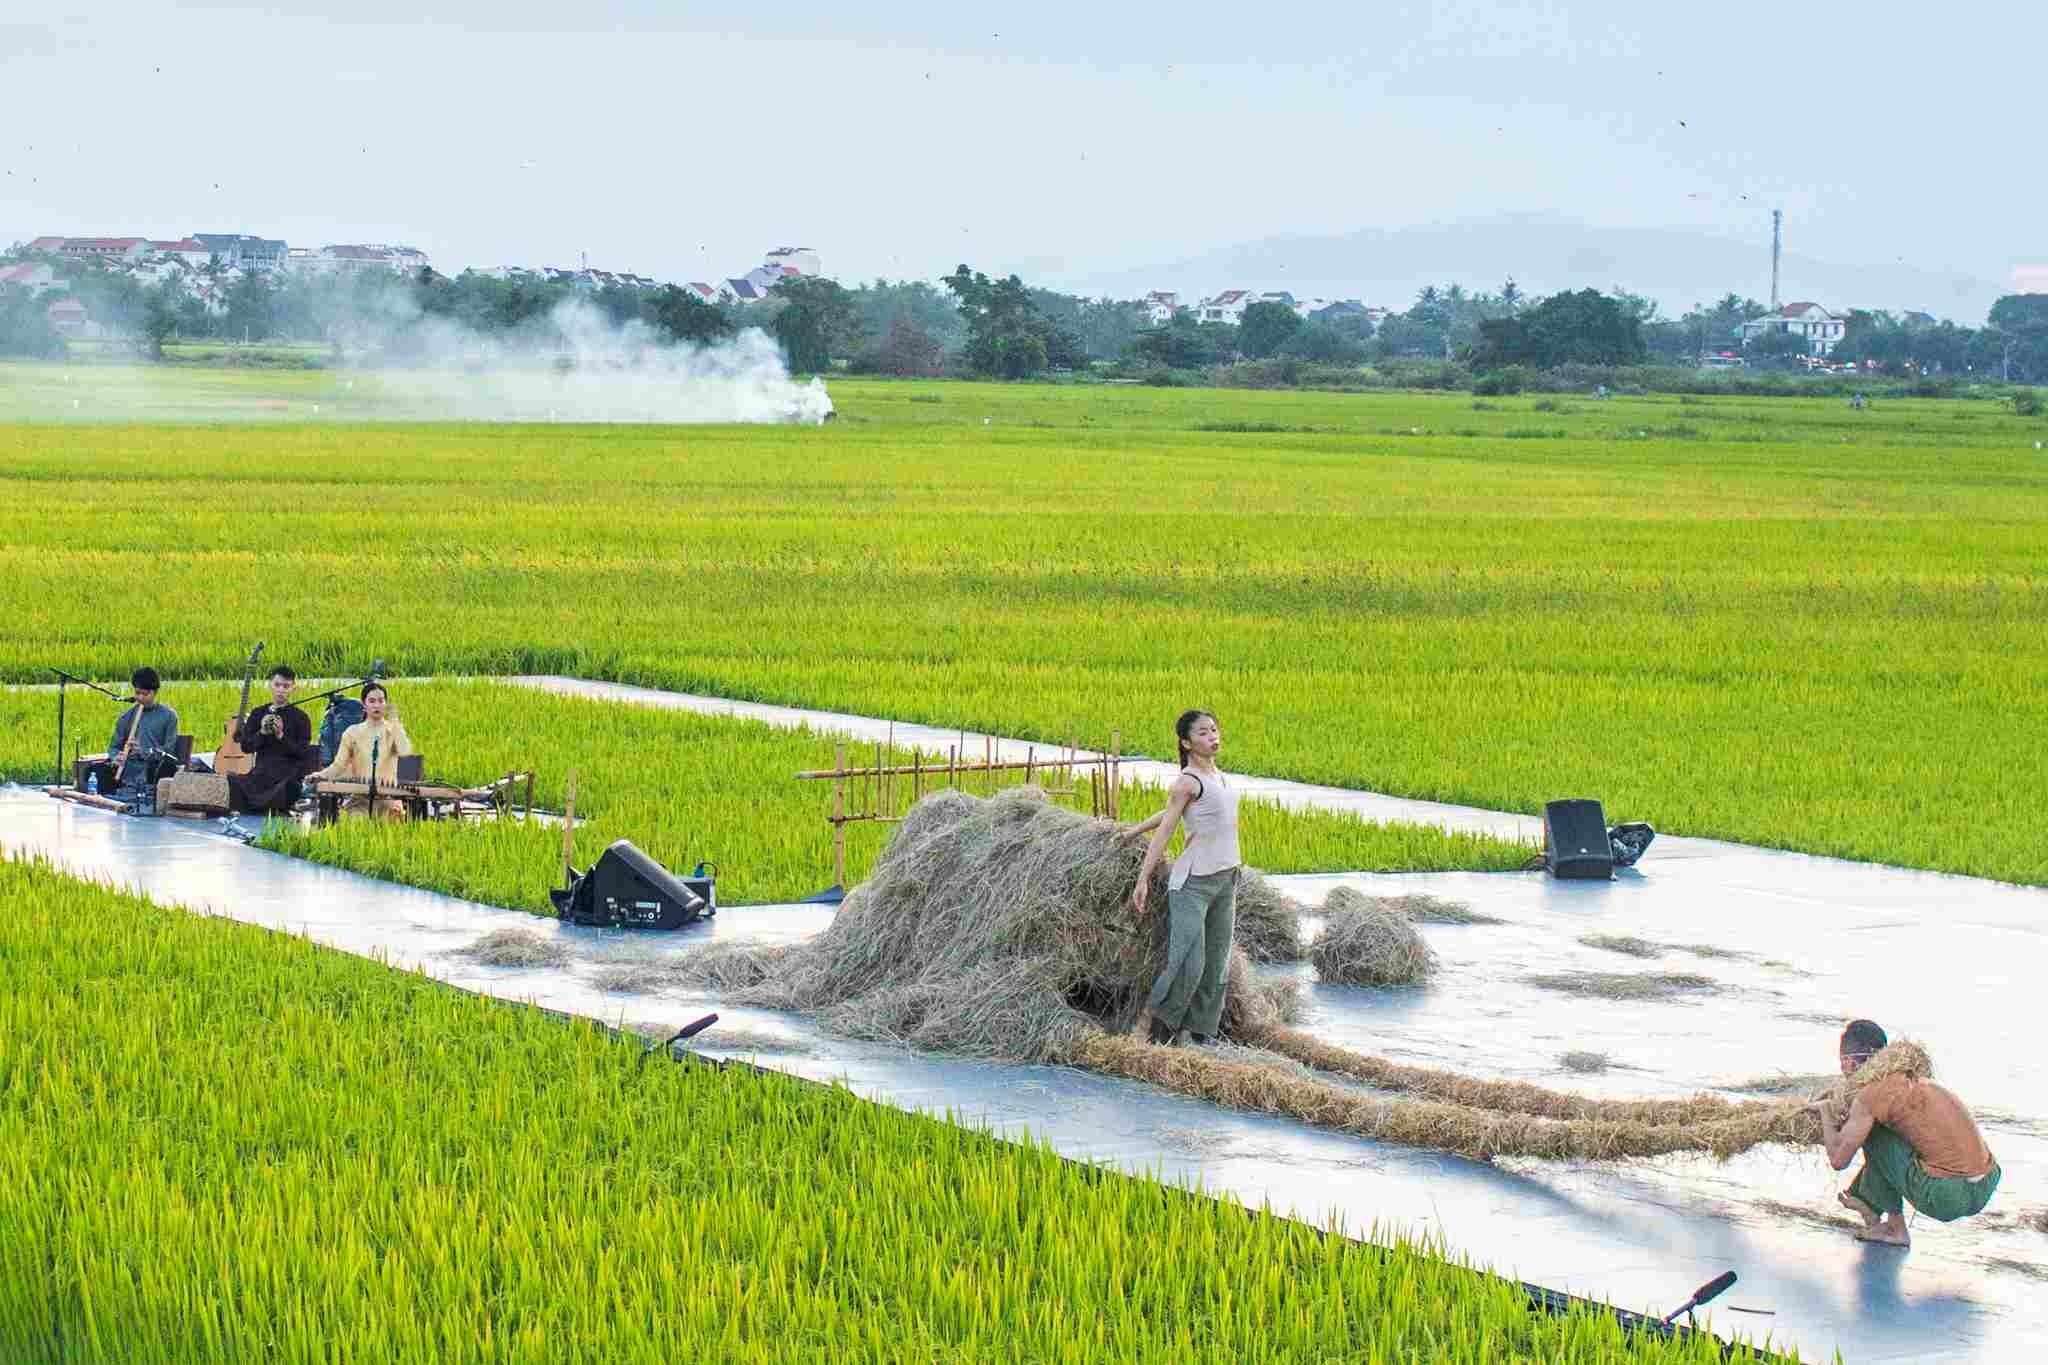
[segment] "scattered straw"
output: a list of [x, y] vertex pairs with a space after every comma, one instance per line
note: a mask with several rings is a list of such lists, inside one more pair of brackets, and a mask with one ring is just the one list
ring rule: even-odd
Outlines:
[[1766, 1198], [1752, 1201], [1747, 1205], [1775, 1219], [1796, 1222], [1833, 1231], [1854, 1232], [1862, 1226], [1861, 1220], [1854, 1217], [1828, 1213], [1820, 1209], [1806, 1206], [1788, 1204]]
[[2009, 1132], [2029, 1137], [2048, 1139], [2048, 1120], [2030, 1118], [2007, 1111], [1993, 1108], [1977, 1108], [1972, 1110], [1980, 1128]]
[[1615, 1000], [1641, 1000], [1669, 998], [1683, 993], [1714, 988], [1716, 984], [1711, 978], [1685, 973], [1608, 973], [1576, 972], [1530, 975], [1526, 980], [1536, 987], [1566, 993]]
[[1322, 980], [1332, 983], [1375, 986], [1419, 984], [1436, 970], [1437, 960], [1408, 919], [1377, 906], [1339, 909], [1329, 913], [1308, 954]]
[[2041, 1280], [2048, 1280], [2048, 1266], [2004, 1257], [1981, 1257], [1981, 1263], [1989, 1267], [2011, 1271]]
[[1813, 1096], [1831, 1088], [1841, 1080], [1840, 1075], [1778, 1073], [1726, 1084], [1720, 1088], [1747, 1094]]
[[814, 1046], [805, 1040], [763, 1031], [727, 1026], [721, 1022], [690, 1040], [688, 1045], [693, 1049], [747, 1055], [810, 1055], [815, 1052]]
[[559, 967], [571, 961], [574, 955], [570, 946], [558, 937], [545, 935], [523, 927], [508, 927], [489, 932], [464, 948], [456, 950], [458, 954], [489, 965], [511, 967]]
[[1753, 954], [1712, 944], [1676, 944], [1670, 946], [1675, 949], [1701, 958], [1710, 959], [1755, 961]]
[[1661, 956], [1664, 950], [1660, 945], [1638, 937], [1607, 935], [1586, 935], [1578, 940], [1581, 944], [1598, 949], [1645, 959]]
[[1423, 1100], [1381, 1097], [1266, 1066], [1204, 1055], [1201, 1049], [1155, 1047], [1131, 1038], [1096, 1034], [1078, 1042], [1073, 1060], [1092, 1069], [1143, 1081], [1230, 1107], [1283, 1116], [1376, 1140], [1451, 1152], [1486, 1161], [1498, 1156], [1606, 1160], [1695, 1152], [1726, 1158], [1763, 1142], [1814, 1142], [1819, 1132], [1810, 1112], [1788, 1105], [1763, 1106], [1737, 1116], [1694, 1123], [1655, 1124], [1605, 1119], [1555, 1119]]
[[1503, 919], [1472, 910], [1464, 904], [1427, 894], [1408, 894], [1386, 897], [1369, 896], [1355, 888], [1340, 886], [1328, 893], [1323, 908], [1325, 913], [1356, 909], [1377, 908], [1415, 922], [1458, 925], [1494, 925], [1506, 923]]
[[1259, 871], [1245, 867], [1241, 872], [1235, 895], [1235, 916], [1234, 941], [1253, 962], [1298, 962], [1305, 956], [1299, 928], [1305, 908]]
[[1681, 1099], [1651, 1100], [1604, 1100], [1550, 1090], [1526, 1082], [1483, 1080], [1431, 1068], [1413, 1066], [1336, 1047], [1297, 1029], [1272, 1027], [1245, 1033], [1241, 1041], [1303, 1063], [1310, 1068], [1356, 1079], [1381, 1090], [1411, 1094], [1463, 1107], [1550, 1118], [1650, 1124], [1687, 1124], [1752, 1115], [1784, 1106], [1753, 1102], [1735, 1102], [1704, 1093]]
[[1612, 1063], [1608, 1054], [1599, 1052], [1574, 1050], [1562, 1054], [1558, 1060], [1567, 1071], [1580, 1074], [1595, 1074], [1607, 1071]]
[[645, 959], [613, 962], [600, 965], [591, 974], [591, 982], [605, 992], [633, 994], [658, 992], [685, 982], [685, 974], [679, 971], [673, 960]]
[[1643, 959], [1656, 958], [1670, 952], [1683, 952], [1700, 958], [1750, 961], [1755, 959], [1753, 954], [1712, 944], [1667, 944], [1632, 936], [1595, 934], [1580, 937], [1577, 942], [1590, 947]]
[[1165, 1143], [1186, 1152], [1200, 1155], [1221, 1152], [1234, 1144], [1236, 1135], [1211, 1129], [1171, 1126], [1153, 1129], [1155, 1136]]
[[2019, 1216], [2019, 1220], [2023, 1225], [2043, 1234], [2048, 1234], [2048, 1207], [2035, 1207], [2024, 1211]]

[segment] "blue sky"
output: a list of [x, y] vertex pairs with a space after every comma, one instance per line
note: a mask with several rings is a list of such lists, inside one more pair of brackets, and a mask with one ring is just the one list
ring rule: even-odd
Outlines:
[[771, 245], [814, 245], [841, 279], [938, 275], [957, 262], [1073, 283], [1242, 241], [1538, 213], [1604, 227], [1658, 227], [1754, 240], [1781, 206], [1791, 245], [1821, 261], [1916, 265], [2048, 288], [2048, 194], [2040, 174], [2039, 7], [1613, 3], [1107, 6], [1044, 0], [1016, 14], [952, 5], [886, 3], [855, 14], [813, 5], [352, 3], [334, 17], [302, 4], [168, 7], [104, 0], [83, 16], [0, 20], [0, 234], [249, 230], [301, 241], [405, 241], [444, 265], [591, 262], [681, 279], [741, 272]]

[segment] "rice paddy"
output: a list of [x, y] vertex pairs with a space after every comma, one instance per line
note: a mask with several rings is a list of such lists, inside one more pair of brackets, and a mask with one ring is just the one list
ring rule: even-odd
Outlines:
[[[1524, 399], [1475, 413], [1461, 396], [838, 383], [842, 420], [824, 429], [343, 424], [295, 420], [336, 375], [278, 376], [283, 420], [264, 425], [20, 422], [0, 427], [0, 678], [34, 680], [52, 663], [112, 678], [147, 657], [173, 677], [233, 676], [254, 637], [304, 670], [345, 673], [381, 656], [409, 675], [554, 671], [991, 730], [1054, 743], [1122, 731], [1127, 749], [1168, 753], [1167, 723], [1190, 702], [1223, 715], [1228, 768], [1527, 812], [1563, 792], [1600, 795], [1613, 819], [1647, 818], [1667, 830], [2039, 883], [2048, 881], [2048, 837], [2030, 807], [2048, 776], [2042, 747], [2013, 741], [2048, 725], [2048, 574], [2037, 548], [2048, 495], [2039, 424], [1977, 404], [1898, 401], [1861, 414], [1823, 400], [1704, 400], [1625, 398], [1545, 416], [1561, 439], [1506, 439], [1529, 420]], [[0, 366], [0, 411], [31, 412], [56, 379], [48, 367]], [[234, 412], [262, 381], [238, 376], [232, 393], [193, 396], [192, 412]], [[145, 586], [149, 611], [119, 611], [122, 590]]]
[[[829, 786], [792, 780], [795, 771], [832, 766], [835, 740], [809, 731], [776, 729], [761, 722], [555, 695], [500, 683], [400, 683], [390, 689], [431, 775], [464, 783], [483, 783], [512, 770], [534, 770], [536, 805], [560, 811], [570, 771], [578, 774], [575, 866], [586, 868], [613, 839], [628, 838], [663, 865], [687, 871], [703, 860], [716, 864], [722, 903], [792, 901], [832, 882]], [[552, 915], [546, 891], [561, 882], [562, 837], [555, 825], [510, 822], [403, 826], [348, 820], [324, 830], [277, 826], [265, 836], [266, 846], [314, 860], [495, 905]], [[1247, 802], [1242, 810], [1245, 839], [1275, 871], [1501, 869], [1519, 866], [1529, 849], [1512, 841], [1415, 825], [1374, 823], [1344, 814]], [[54, 747], [54, 697], [46, 692], [0, 691], [0, 746], [18, 776], [49, 780]], [[211, 737], [234, 710], [239, 686], [172, 682], [163, 693], [185, 732]], [[117, 706], [73, 697], [70, 733], [89, 752], [106, 743]], [[864, 876], [892, 826], [852, 826], [848, 839], [849, 876]], [[1125, 792], [1125, 814], [1134, 819], [1165, 804], [1163, 792], [1142, 786]], [[909, 803], [908, 782], [894, 792], [898, 806]], [[1083, 784], [1072, 799], [1087, 807]]]
[[414, 1360], [562, 1365], [704, 1359], [1143, 1361], [1512, 1358], [1567, 1362], [1720, 1360], [1717, 1342], [1625, 1339], [1611, 1317], [1532, 1314], [1521, 1289], [1411, 1246], [1365, 1247], [1289, 1221], [1061, 1160], [1053, 1152], [773, 1075], [638, 1063], [641, 1045], [230, 921], [174, 911], [25, 862], [0, 861], [0, 1038], [0, 1358], [21, 1363]]
[[[1595, 406], [1451, 397], [836, 383], [843, 420], [824, 430], [402, 424], [339, 374], [90, 376], [104, 421], [64, 421], [78, 381], [47, 366], [0, 366], [0, 433], [0, 681], [42, 681], [53, 664], [115, 680], [147, 660], [215, 714], [254, 637], [307, 674], [357, 672], [377, 657], [410, 676], [558, 672], [1014, 734], [1169, 754], [1172, 714], [1197, 703], [1223, 716], [1227, 768], [1526, 812], [1568, 793], [1671, 831], [2048, 884], [2048, 833], [2033, 816], [2048, 753], [2016, 740], [2048, 723], [2048, 575], [2037, 549], [2048, 493], [2040, 424], [1967, 403], [1889, 403], [1853, 417], [1832, 401], [1623, 398]], [[1618, 1343], [1611, 1325], [1532, 1318], [1508, 1288], [1404, 1249], [1385, 1260], [1233, 1212], [1163, 1214], [1160, 1189], [775, 1080], [620, 1065], [638, 1050], [278, 940], [13, 867], [0, 869], [8, 977], [0, 1080], [0, 1356], [30, 1360], [329, 1359], [336, 1340], [375, 1356], [491, 1360], [771, 1358], [1708, 1358], [1705, 1349]], [[621, 836], [673, 867], [715, 861], [726, 901], [788, 899], [830, 880], [823, 791], [787, 779], [829, 759], [825, 738], [461, 683], [405, 688], [405, 719], [438, 775], [473, 781], [532, 766], [546, 806], [578, 770], [578, 865]], [[1230, 1051], [1206, 1059], [1103, 1034], [1066, 1039], [1084, 1065], [1367, 1136], [1469, 1153], [1604, 1157], [1812, 1140], [1782, 1105], [1593, 1101], [1342, 1054], [1290, 1029], [1276, 989], [1256, 1040], [1299, 1072]], [[410, 829], [359, 823], [272, 837], [287, 852], [539, 913], [561, 867], [560, 831], [532, 824]], [[1272, 871], [1514, 867], [1526, 849], [1246, 806], [1246, 850]], [[0, 777], [42, 777], [51, 759], [47, 696], [0, 694]], [[1682, 999], [1717, 983], [1688, 973], [1565, 973], [1533, 984], [1603, 998]], [[130, 943], [82, 931], [80, 909], [146, 926]], [[849, 881], [871, 872], [884, 832], [854, 830]], [[723, 991], [762, 983], [737, 959], [697, 981]], [[664, 989], [646, 964], [618, 961], [618, 989]], [[913, 1037], [925, 1022], [899, 1009], [866, 1036]], [[615, 1263], [610, 1299], [562, 1293]]]

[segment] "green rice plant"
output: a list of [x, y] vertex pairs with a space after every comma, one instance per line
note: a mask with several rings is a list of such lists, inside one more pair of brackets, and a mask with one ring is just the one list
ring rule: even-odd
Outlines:
[[[585, 868], [615, 839], [628, 838], [664, 865], [687, 870], [701, 860], [717, 864], [722, 899], [739, 904], [794, 900], [832, 882], [831, 783], [793, 780], [796, 771], [832, 767], [836, 741], [807, 729], [783, 730], [755, 721], [550, 694], [504, 684], [447, 682], [390, 686], [411, 736], [434, 775], [477, 784], [511, 770], [535, 770], [537, 804], [560, 811], [570, 769], [578, 775], [574, 866]], [[512, 820], [414, 825], [347, 819], [320, 831], [274, 823], [262, 838], [269, 849], [505, 907], [552, 913], [546, 893], [562, 877], [562, 832], [553, 824]], [[1243, 840], [1274, 871], [1503, 869], [1519, 866], [1531, 849], [1513, 841], [1416, 825], [1374, 823], [1343, 812], [1288, 810], [1256, 800], [1242, 808]], [[913, 783], [906, 777], [884, 791], [871, 784], [851, 783], [854, 808], [895, 816], [910, 805]], [[886, 841], [890, 825], [849, 826], [848, 876], [862, 879]], [[1165, 805], [1163, 790], [1139, 786], [1125, 792], [1125, 813], [1135, 820]], [[848, 765], [873, 764], [877, 750], [855, 744]], [[909, 750], [883, 751], [889, 764], [910, 764]], [[1088, 805], [1087, 787], [1077, 784], [1069, 801]], [[1024, 774], [1000, 775], [1007, 786]]]
[[0, 1359], [31, 1365], [103, 1360], [155, 1365], [258, 1359], [288, 1365], [344, 1359], [594, 1365], [598, 1362], [1006, 1360], [1093, 1362], [1525, 1359], [1564, 1362], [1721, 1360], [1713, 1339], [1625, 1338], [1610, 1315], [1532, 1313], [1520, 1287], [1400, 1241], [1374, 1246], [1156, 1182], [1062, 1160], [1051, 1150], [779, 1076], [640, 1061], [640, 1044], [239, 923], [172, 910], [26, 862], [0, 861], [0, 1129]]
[[[254, 637], [306, 671], [345, 673], [381, 656], [410, 674], [567, 673], [1063, 741], [1122, 730], [1128, 746], [1169, 753], [1171, 717], [1191, 703], [1221, 714], [1233, 769], [1528, 813], [1560, 789], [1599, 793], [1611, 812], [1677, 832], [2036, 883], [2048, 882], [2048, 836], [2028, 804], [2048, 783], [2048, 749], [2014, 741], [2048, 727], [2048, 572], [2038, 546], [2048, 487], [2035, 424], [1987, 401], [1959, 425], [1956, 401], [1898, 399], [1853, 415], [1836, 400], [1718, 397], [1666, 436], [1672, 404], [1625, 396], [1544, 418], [1553, 440], [1509, 439], [1528, 411], [1472, 412], [1466, 395], [929, 384], [943, 404], [910, 404], [887, 382], [835, 382], [843, 421], [822, 429], [390, 423], [369, 375], [92, 369], [124, 423], [20, 420], [69, 410], [58, 367], [0, 364], [0, 678], [33, 681], [51, 664], [118, 677], [143, 658], [175, 677], [234, 677]], [[0, 771], [29, 772], [41, 747], [0, 737]], [[148, 585], [149, 612], [117, 611], [114, 584]], [[193, 417], [268, 415], [269, 424], [204, 425]]]

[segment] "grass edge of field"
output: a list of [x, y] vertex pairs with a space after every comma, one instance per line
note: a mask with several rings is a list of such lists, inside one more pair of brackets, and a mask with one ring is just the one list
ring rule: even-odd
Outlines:
[[[56, 1001], [48, 1016], [59, 1016], [66, 1006], [83, 1009], [89, 986], [108, 984], [79, 974], [67, 982], [63, 973], [94, 953], [104, 959], [129, 953], [144, 957], [157, 972], [159, 992], [170, 987], [161, 977], [176, 974], [210, 952], [217, 963], [231, 957], [253, 995], [272, 1000], [309, 996], [303, 976], [309, 971], [335, 977], [337, 1000], [320, 1013], [334, 1014], [334, 1003], [355, 1028], [368, 1019], [371, 1031], [402, 1032], [414, 1025], [439, 1049], [479, 1029], [543, 1035], [555, 1061], [560, 1040], [577, 1036], [551, 1031], [562, 1023], [599, 1041], [569, 1044], [586, 1065], [637, 1072], [640, 1062], [627, 1037], [597, 1021], [555, 1014], [521, 1002], [501, 1000], [433, 979], [422, 972], [394, 972], [386, 963], [325, 947], [306, 937], [162, 904], [128, 889], [74, 875], [36, 856], [0, 855], [0, 889], [46, 893], [25, 915], [11, 902], [6, 925], [0, 927], [0, 960], [15, 954], [8, 946], [40, 923], [46, 947], [66, 935], [74, 936], [73, 951], [30, 953], [51, 966], [39, 983]], [[1434, 1280], [1438, 1290], [1515, 1290], [1517, 1283], [1449, 1257], [1441, 1247], [1372, 1235], [1364, 1242], [1335, 1228], [1327, 1230], [1208, 1195], [1199, 1188], [1092, 1166], [1062, 1158], [1034, 1137], [1020, 1143], [947, 1115], [905, 1111], [857, 1097], [842, 1087], [811, 1084], [781, 1073], [732, 1072], [685, 1066], [674, 1068], [670, 1085], [765, 1084], [782, 1089], [773, 1097], [790, 1105], [835, 1105], [845, 1124], [863, 1120], [905, 1135], [949, 1130], [965, 1156], [977, 1155], [993, 1165], [1023, 1166], [1057, 1160], [1056, 1175], [1077, 1199], [1100, 1187], [1158, 1191], [1170, 1211], [1177, 1205], [1188, 1218], [1227, 1221], [1232, 1239], [1288, 1239], [1306, 1250], [1327, 1231], [1338, 1233], [1344, 1244], [1306, 1255], [1371, 1255], [1374, 1263], [1407, 1279]], [[289, 1042], [283, 1030], [257, 1028], [227, 1029], [207, 1038], [205, 1048], [191, 1035], [182, 1049], [175, 1045], [178, 1029], [142, 1027], [152, 1002], [147, 993], [139, 1003], [143, 1018], [78, 1022], [85, 1027], [68, 1031], [44, 1018], [45, 1026], [83, 1054], [117, 1041], [168, 1063], [174, 1074], [180, 1061], [203, 1065], [208, 1047], [217, 1061], [222, 1037], [257, 1052]], [[1719, 1359], [1721, 1343], [1705, 1337], [1681, 1345], [1633, 1337], [1624, 1345], [1613, 1339], [1620, 1329], [1611, 1316], [1589, 1307], [1556, 1324], [1552, 1345], [1572, 1344], [1595, 1352], [1572, 1359]], [[1506, 1320], [1510, 1337], [1523, 1337], [1540, 1318], [1524, 1303], [1519, 1314]], [[513, 1049], [495, 1045], [479, 1054], [478, 1065], [512, 1066]], [[382, 1078], [389, 1088], [432, 1088], [405, 1066], [403, 1076]], [[235, 992], [209, 992], [193, 1013], [225, 1009]], [[90, 1296], [102, 1303], [119, 1297], [119, 1278]], [[126, 917], [130, 933], [109, 936], [102, 926]], [[41, 1300], [32, 1316], [37, 1324], [57, 1319]], [[1437, 1300], [1424, 1293], [1407, 1300], [1425, 1312]], [[183, 1080], [203, 1090], [210, 1077], [190, 1074]], [[380, 1153], [394, 1164], [410, 1153], [386, 1150]], [[472, 1143], [488, 1146], [489, 1134], [472, 1132]], [[54, 1270], [57, 1263], [39, 1254], [31, 1259]], [[104, 1131], [111, 1118], [101, 1112], [95, 1127]], [[0, 1125], [10, 1117], [7, 1104], [0, 1104]], [[44, 1079], [61, 1091], [64, 1078], [48, 1078]], [[262, 1103], [276, 1104], [276, 1098], [264, 1092]], [[18, 1188], [9, 1197], [26, 1198]]]

